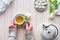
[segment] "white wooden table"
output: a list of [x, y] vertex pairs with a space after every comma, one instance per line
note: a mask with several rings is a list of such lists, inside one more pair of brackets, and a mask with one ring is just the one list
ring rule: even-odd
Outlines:
[[[8, 40], [8, 36], [9, 32], [8, 29], [9, 31], [8, 27], [11, 21], [14, 17], [16, 14], [23, 13], [30, 13], [31, 15], [31, 20], [33, 25], [33, 29], [34, 35], [36, 40], [42, 40], [39, 29], [43, 23], [51, 23], [56, 24], [58, 28], [60, 28], [60, 16], [54, 17], [56, 18], [52, 21], [50, 21], [48, 20], [49, 12], [49, 7], [45, 12], [41, 13], [37, 12], [34, 8], [34, 0], [14, 0], [14, 3], [13, 1], [12, 5], [9, 6], [6, 11], [1, 14], [0, 17], [0, 40]], [[17, 40], [25, 40], [25, 36], [24, 35], [25, 31], [23, 29], [19, 29], [17, 36]], [[59, 30], [59, 34], [57, 38], [54, 40], [60, 40], [60, 30]]]

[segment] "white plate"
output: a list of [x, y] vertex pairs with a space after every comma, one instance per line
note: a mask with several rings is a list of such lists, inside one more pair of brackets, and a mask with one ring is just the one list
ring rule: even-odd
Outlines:
[[46, 10], [47, 8], [47, 4], [48, 6], [47, 0], [35, 0], [34, 2], [34, 6], [35, 8], [38, 12], [42, 12]]

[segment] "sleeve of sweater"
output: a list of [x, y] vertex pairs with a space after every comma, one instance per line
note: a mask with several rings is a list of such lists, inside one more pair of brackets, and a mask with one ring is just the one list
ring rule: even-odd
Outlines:
[[16, 40], [16, 38], [17, 30], [15, 29], [9, 29], [9, 33], [8, 40]]
[[25, 37], [26, 35], [26, 40], [34, 40], [34, 37], [32, 31], [30, 32], [26, 32]]

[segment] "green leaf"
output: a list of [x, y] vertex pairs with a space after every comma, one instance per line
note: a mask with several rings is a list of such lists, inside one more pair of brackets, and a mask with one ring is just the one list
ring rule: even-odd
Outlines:
[[27, 16], [25, 16], [25, 20], [27, 20]]
[[50, 13], [57, 9], [58, 9], [58, 0], [52, 0], [54, 1], [50, 0], [49, 0], [50, 2]]

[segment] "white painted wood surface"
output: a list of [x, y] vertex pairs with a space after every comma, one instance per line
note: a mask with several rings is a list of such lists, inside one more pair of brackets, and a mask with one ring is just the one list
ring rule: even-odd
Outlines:
[[[7, 9], [7, 10], [0, 15], [0, 40], [8, 40], [8, 33], [9, 35], [8, 29], [9, 31], [8, 27], [12, 19], [13, 19], [16, 14], [23, 13], [30, 13], [31, 15], [31, 19], [33, 26], [33, 31], [35, 39], [36, 40], [42, 40], [40, 33], [40, 31], [39, 30], [43, 23], [52, 23], [57, 25], [58, 29], [59, 29], [60, 29], [60, 16], [54, 17], [56, 18], [52, 21], [50, 21], [48, 20], [49, 12], [49, 7], [45, 12], [41, 13], [37, 12], [34, 8], [34, 0], [14, 0], [14, 1]], [[23, 29], [19, 29], [17, 36], [17, 40], [25, 40], [25, 36], [24, 35], [25, 31]], [[59, 34], [57, 38], [53, 40], [60, 40], [60, 30], [59, 30]]]

